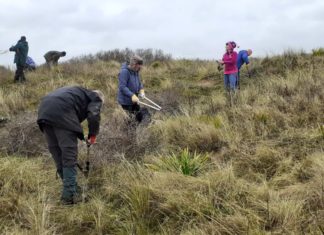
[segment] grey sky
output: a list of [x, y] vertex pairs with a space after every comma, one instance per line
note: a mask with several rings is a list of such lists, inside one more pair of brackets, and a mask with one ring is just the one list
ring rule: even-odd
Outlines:
[[[132, 49], [141, 48], [152, 48], [161, 49], [175, 57], [216, 59], [221, 57], [224, 51], [224, 45], [226, 41], [235, 40], [241, 49], [252, 48], [255, 56], [263, 56], [267, 54], [279, 53], [288, 48], [309, 50], [324, 46], [324, 0], [282, 0], [278, 1], [266, 0], [223, 1], [215, 0], [122, 0], [115, 1], [107, 0], [0, 0], [0, 50], [5, 50], [17, 42], [21, 35], [25, 35], [30, 46], [29, 55], [39, 64], [44, 63], [43, 55], [49, 50], [67, 50], [67, 55], [64, 60], [80, 55], [111, 49], [128, 47]], [[14, 53], [8, 53], [0, 56], [0, 65], [12, 64]]]

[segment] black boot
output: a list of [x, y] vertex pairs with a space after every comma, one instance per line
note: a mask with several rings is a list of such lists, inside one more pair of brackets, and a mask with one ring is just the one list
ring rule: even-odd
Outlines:
[[75, 167], [64, 167], [63, 170], [63, 188], [61, 200], [62, 204], [67, 205], [75, 204], [81, 201], [79, 198], [80, 198], [79, 194], [77, 192], [77, 180], [76, 182], [77, 171]]

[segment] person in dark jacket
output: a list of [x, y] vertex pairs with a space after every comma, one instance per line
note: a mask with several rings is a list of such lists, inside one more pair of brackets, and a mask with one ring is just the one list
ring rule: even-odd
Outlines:
[[76, 203], [77, 191], [77, 183], [76, 179], [77, 171], [77, 139], [84, 140], [84, 134], [80, 123], [87, 118], [89, 131], [88, 138], [88, 143], [94, 144], [99, 131], [100, 115], [101, 108], [104, 101], [104, 97], [102, 92], [97, 90], [92, 91], [79, 86], [68, 86], [57, 89], [45, 96], [42, 100], [38, 110], [38, 117], [37, 122], [41, 130], [45, 135], [49, 150], [55, 162], [58, 174], [63, 182], [63, 187], [61, 199], [64, 204], [72, 204]]
[[53, 66], [57, 66], [58, 65], [58, 61], [60, 57], [62, 57], [66, 56], [66, 52], [65, 51], [59, 52], [61, 51], [49, 51], [44, 55], [45, 61], [46, 59], [46, 63], [49, 69], [50, 68]]
[[15, 52], [14, 63], [16, 64], [17, 68], [15, 73], [14, 82], [25, 82], [26, 80], [24, 73], [25, 64], [27, 57], [29, 48], [28, 43], [25, 36], [21, 36], [20, 40], [18, 41], [16, 45], [9, 48], [9, 51], [13, 51]]
[[146, 108], [141, 108], [138, 103], [140, 98], [145, 98], [145, 94], [142, 82], [141, 81], [139, 73], [142, 67], [143, 63], [143, 59], [136, 55], [132, 56], [129, 63], [123, 63], [118, 77], [119, 81], [118, 97], [118, 101], [122, 108], [126, 111], [131, 115], [135, 115], [137, 122], [139, 123], [145, 118], [149, 118], [150, 114]]

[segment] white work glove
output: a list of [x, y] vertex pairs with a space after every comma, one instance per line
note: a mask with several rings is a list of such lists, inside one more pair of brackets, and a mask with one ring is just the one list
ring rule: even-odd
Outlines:
[[137, 96], [135, 94], [133, 95], [132, 95], [131, 99], [133, 103], [138, 103], [139, 100]]
[[144, 99], [145, 97], [145, 93], [143, 89], [142, 88], [139, 92], [139, 96], [138, 94], [139, 98]]

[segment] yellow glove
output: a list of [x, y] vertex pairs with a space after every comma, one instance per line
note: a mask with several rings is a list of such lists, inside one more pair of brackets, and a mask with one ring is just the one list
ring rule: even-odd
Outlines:
[[145, 94], [144, 89], [141, 89], [139, 92], [139, 97], [143, 99], [145, 98]]
[[131, 99], [133, 103], [137, 103], [139, 100], [139, 99], [135, 94], [133, 95], [132, 95]]

